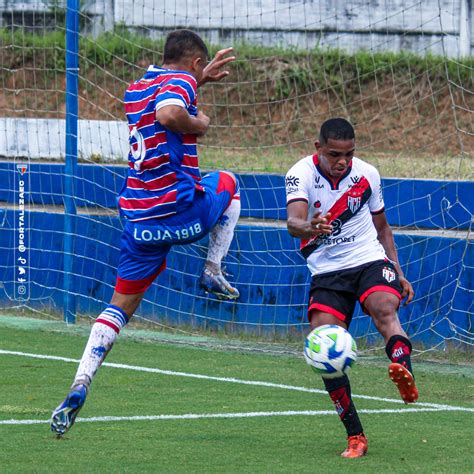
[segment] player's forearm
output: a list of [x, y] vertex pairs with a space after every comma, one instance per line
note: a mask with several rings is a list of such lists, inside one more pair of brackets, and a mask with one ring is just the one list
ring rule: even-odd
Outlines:
[[311, 223], [307, 220], [295, 217], [289, 217], [287, 221], [287, 226], [289, 234], [295, 237], [304, 239], [308, 239], [314, 236], [314, 230], [311, 226]]
[[160, 124], [173, 132], [187, 134], [194, 134], [200, 136], [205, 134], [209, 126], [209, 118], [202, 114], [195, 116], [190, 115], [184, 107], [174, 106], [166, 106], [156, 111], [156, 118]]

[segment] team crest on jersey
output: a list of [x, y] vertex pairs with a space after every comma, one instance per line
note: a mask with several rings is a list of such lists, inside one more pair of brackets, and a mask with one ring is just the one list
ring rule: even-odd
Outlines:
[[361, 196], [353, 197], [349, 195], [347, 197], [347, 205], [353, 214], [360, 208], [361, 204]]
[[386, 279], [388, 283], [390, 283], [395, 280], [396, 276], [396, 274], [394, 270], [388, 267], [383, 267], [382, 274], [383, 278], [385, 278]]

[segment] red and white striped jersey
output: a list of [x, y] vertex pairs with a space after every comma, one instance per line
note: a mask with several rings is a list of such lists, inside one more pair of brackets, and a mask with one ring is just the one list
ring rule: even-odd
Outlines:
[[308, 217], [312, 217], [318, 210], [324, 215], [330, 211], [333, 230], [330, 236], [320, 236], [307, 240], [301, 239], [301, 252], [306, 259], [311, 275], [317, 275], [358, 266], [373, 261], [387, 258], [383, 247], [377, 237], [377, 232], [372, 220], [372, 215], [384, 212], [384, 204], [380, 176], [375, 167], [355, 157], [344, 174], [337, 181], [326, 175], [319, 165], [317, 154], [302, 159], [289, 170], [285, 179], [287, 204], [297, 201], [304, 201], [308, 203]]
[[142, 78], [131, 84], [126, 90], [124, 100], [130, 133], [129, 139], [130, 149], [128, 157], [129, 163], [129, 172], [119, 197], [119, 206], [123, 215], [132, 221], [169, 216], [180, 212], [191, 206], [196, 188], [202, 190], [199, 182], [201, 178], [197, 154], [197, 137], [193, 134], [180, 134], [167, 129], [156, 120], [155, 111], [167, 105], [175, 105], [185, 108], [190, 115], [197, 115], [197, 83], [195, 78], [187, 72], [163, 69], [155, 66], [150, 66]]

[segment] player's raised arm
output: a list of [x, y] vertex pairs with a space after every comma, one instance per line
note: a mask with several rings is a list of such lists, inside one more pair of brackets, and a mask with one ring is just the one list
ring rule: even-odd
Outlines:
[[231, 62], [235, 60], [235, 56], [226, 56], [233, 52], [233, 48], [229, 47], [218, 51], [212, 61], [204, 68], [202, 76], [198, 83], [198, 88], [207, 82], [215, 82], [220, 80], [229, 75], [230, 72], [227, 70], [222, 70], [222, 68]]

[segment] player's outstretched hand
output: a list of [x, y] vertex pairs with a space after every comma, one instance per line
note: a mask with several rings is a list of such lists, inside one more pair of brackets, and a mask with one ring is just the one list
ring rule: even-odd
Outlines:
[[226, 56], [233, 51], [233, 47], [229, 47], [218, 51], [212, 61], [205, 67], [203, 71], [203, 75], [199, 85], [200, 86], [207, 82], [215, 82], [220, 80], [229, 75], [229, 70], [221, 70], [222, 67], [235, 60], [235, 56]]
[[407, 305], [411, 302], [414, 296], [414, 292], [413, 288], [411, 284], [405, 277], [401, 276], [399, 278], [400, 283], [402, 287], [402, 299], [406, 297], [405, 303], [403, 304]]
[[313, 216], [310, 222], [311, 229], [313, 236], [322, 235], [320, 234], [329, 235], [332, 233], [333, 229], [332, 225], [330, 224], [330, 220], [331, 214], [327, 213], [326, 215], [322, 216], [320, 211], [317, 211]]

